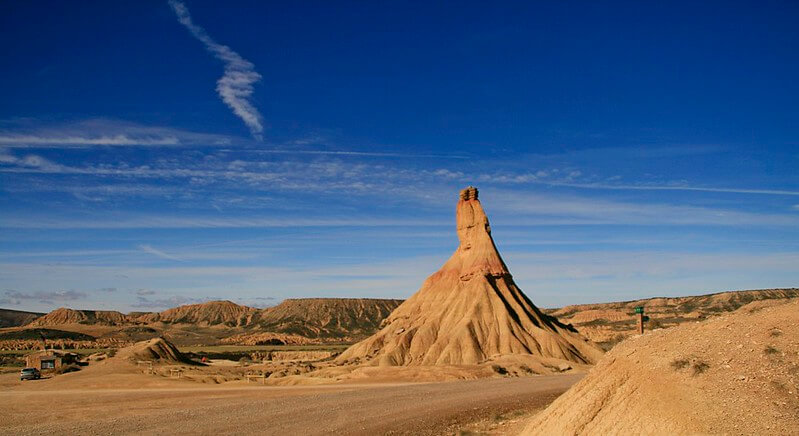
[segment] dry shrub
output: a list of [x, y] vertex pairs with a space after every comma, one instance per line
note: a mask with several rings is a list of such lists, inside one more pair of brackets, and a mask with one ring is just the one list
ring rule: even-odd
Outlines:
[[771, 355], [778, 354], [779, 352], [779, 350], [774, 347], [770, 345], [768, 346], [766, 346], [763, 352], [767, 355]]
[[693, 363], [692, 367], [693, 375], [697, 375], [705, 372], [710, 366], [709, 364], [703, 361], [697, 361]]
[[676, 371], [678, 371], [686, 368], [690, 368], [693, 375], [697, 375], [705, 372], [711, 366], [706, 362], [705, 362], [696, 358], [680, 358], [672, 361], [670, 365]]
[[504, 368], [504, 367], [497, 365], [493, 365], [491, 366], [493, 371], [501, 375], [507, 375], [508, 373], [507, 369]]
[[684, 358], [682, 359], [675, 359], [675, 360], [671, 362], [671, 366], [676, 370], [679, 370], [684, 368], [690, 364], [689, 360]]

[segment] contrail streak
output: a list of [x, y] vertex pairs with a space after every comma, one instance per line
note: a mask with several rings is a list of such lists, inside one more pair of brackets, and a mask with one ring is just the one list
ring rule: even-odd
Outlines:
[[169, 0], [169, 4], [176, 14], [179, 22], [217, 58], [225, 63], [224, 75], [217, 82], [217, 92], [222, 99], [248, 127], [253, 137], [257, 140], [262, 140], [263, 126], [261, 120], [261, 115], [250, 100], [254, 84], [261, 79], [261, 75], [256, 72], [252, 63], [243, 58], [229, 47], [218, 43], [211, 38], [203, 28], [193, 23], [188, 9], [182, 2], [175, 0]]

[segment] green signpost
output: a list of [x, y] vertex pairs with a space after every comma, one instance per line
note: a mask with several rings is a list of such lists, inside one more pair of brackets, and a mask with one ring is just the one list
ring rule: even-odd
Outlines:
[[634, 310], [638, 317], [638, 328], [639, 334], [643, 334], [644, 330], [644, 323], [646, 317], [648, 321], [648, 318], [643, 315], [644, 313], [644, 307], [642, 306], [638, 306], [634, 308]]

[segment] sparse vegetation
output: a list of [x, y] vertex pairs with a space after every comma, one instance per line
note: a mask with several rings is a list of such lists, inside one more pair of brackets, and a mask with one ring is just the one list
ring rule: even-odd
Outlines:
[[708, 369], [711, 368], [709, 364], [703, 361], [695, 361], [692, 366], [692, 371], [693, 375], [697, 375], [703, 373]]
[[779, 354], [779, 350], [776, 348], [770, 345], [769, 345], [767, 346], [766, 346], [763, 352], [767, 355], [772, 355]]
[[702, 360], [695, 358], [679, 358], [672, 361], [670, 365], [676, 372], [683, 369], [690, 368], [692, 375], [697, 375], [703, 373], [709, 369], [710, 365], [706, 362]]
[[671, 362], [671, 366], [676, 370], [678, 370], [682, 369], [686, 367], [690, 364], [690, 360], [682, 358], [680, 359], [676, 359]]
[[492, 365], [491, 367], [494, 372], [501, 375], [507, 375], [508, 373], [507, 369], [501, 366], [497, 365]]

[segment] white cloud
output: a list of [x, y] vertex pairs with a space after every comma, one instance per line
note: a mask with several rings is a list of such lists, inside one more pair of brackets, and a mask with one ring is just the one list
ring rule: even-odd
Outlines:
[[29, 119], [10, 123], [4, 122], [4, 127], [0, 129], [0, 146], [11, 148], [84, 148], [98, 146], [155, 146], [159, 147], [170, 146], [182, 146], [195, 144], [207, 146], [228, 146], [239, 139], [222, 135], [193, 132], [174, 128], [155, 126], [146, 126], [130, 122], [100, 118], [53, 124]]
[[111, 136], [79, 137], [74, 136], [56, 137], [48, 137], [28, 135], [8, 135], [0, 136], [0, 144], [7, 145], [16, 145], [20, 144], [37, 145], [112, 145], [116, 146], [129, 145], [176, 145], [180, 143], [177, 137], [153, 138], [133, 138], [123, 134]]
[[[269, 228], [336, 227], [380, 227], [403, 226], [450, 226], [451, 222], [417, 219], [413, 220], [366, 218], [333, 218], [327, 219], [289, 218], [233, 218], [196, 216], [182, 217], [158, 216], [144, 216], [121, 219], [114, 218], [93, 220], [83, 219], [70, 220], [65, 218], [51, 219], [38, 219], [30, 216], [24, 219], [0, 219], [0, 227], [11, 228], [70, 229], [114, 229], [137, 228]], [[156, 255], [155, 253], [144, 248], [154, 249], [146, 246], [138, 246], [140, 250]]]
[[206, 49], [218, 59], [225, 63], [225, 73], [217, 82], [217, 91], [221, 98], [248, 127], [255, 139], [261, 140], [263, 129], [260, 113], [254, 106], [250, 100], [254, 84], [261, 79], [261, 75], [254, 70], [254, 65], [225, 45], [219, 44], [210, 37], [203, 28], [193, 23], [187, 7], [181, 2], [174, 0], [170, 0], [169, 4], [176, 14], [180, 23], [188, 29], [193, 36], [205, 45]]
[[[722, 187], [693, 186], [683, 182], [671, 184], [620, 184], [585, 182], [576, 181], [584, 174], [578, 170], [561, 171], [556, 169], [551, 171], [541, 170], [535, 172], [521, 173], [505, 172], [494, 174], [480, 174], [477, 179], [484, 182], [503, 184], [535, 184], [558, 187], [598, 190], [668, 191], [690, 191], [720, 193], [799, 196], [799, 191], [775, 189], [730, 188]], [[618, 175], [607, 179], [607, 181], [619, 180]]]
[[799, 225], [799, 221], [794, 215], [760, 213], [686, 205], [648, 202], [637, 203], [600, 199], [591, 197], [572, 195], [556, 195], [507, 191], [495, 191], [483, 199], [484, 204], [489, 204], [489, 211], [501, 212], [503, 222], [510, 224], [538, 224], [548, 222], [552, 224], [641, 225], [693, 225], [738, 226], [745, 225], [794, 226]]
[[29, 293], [25, 293], [14, 290], [6, 290], [5, 294], [8, 298], [16, 300], [32, 300], [47, 301], [51, 300], [64, 301], [69, 301], [78, 300], [86, 297], [86, 293], [79, 292], [72, 290], [46, 291], [40, 291]]
[[182, 261], [182, 259], [171, 255], [146, 244], [142, 244], [137, 247], [142, 251], [154, 255], [161, 258], [171, 260], [178, 261]]

